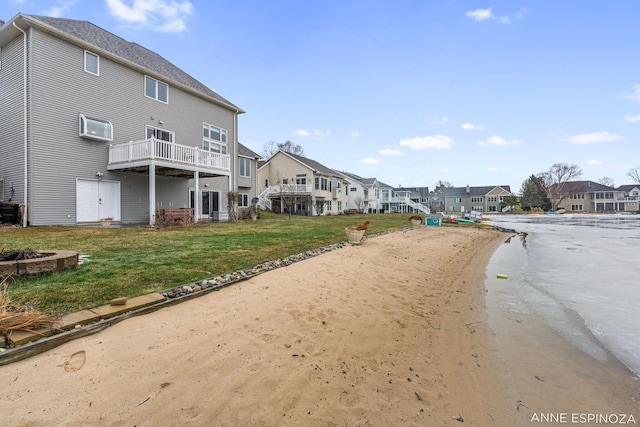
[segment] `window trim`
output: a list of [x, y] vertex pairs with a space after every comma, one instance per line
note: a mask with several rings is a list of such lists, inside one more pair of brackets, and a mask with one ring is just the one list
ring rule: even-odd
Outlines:
[[[252, 163], [250, 158], [240, 157], [239, 158], [239, 176], [245, 178], [251, 178], [251, 167]], [[244, 173], [243, 175], [243, 171], [244, 169]]]
[[[90, 51], [85, 49], [84, 52], [84, 70], [85, 72], [93, 75], [98, 76], [100, 75], [100, 56]], [[87, 56], [89, 55], [94, 56], [96, 59], [96, 72], [92, 71], [87, 68]]]
[[248, 207], [250, 206], [249, 201], [249, 194], [247, 193], [239, 193], [238, 196], [238, 207], [242, 207], [243, 208]]
[[[149, 130], [153, 130], [155, 135], [152, 137], [157, 140], [173, 144], [175, 143], [175, 132], [170, 130], [150, 125], [145, 125], [145, 139], [151, 138], [147, 135]], [[161, 139], [157, 137], [157, 131], [165, 132], [166, 133], [170, 136], [170, 140]]]
[[4, 178], [0, 178], [0, 201], [4, 201]]
[[[204, 122], [203, 121], [202, 128], [202, 149], [210, 152], [225, 155], [229, 155], [228, 148], [228, 133], [226, 129]], [[217, 130], [220, 136], [220, 139], [211, 138], [211, 130], [212, 128]], [[211, 149], [212, 146], [216, 146], [220, 148], [219, 152]], [[205, 144], [209, 146], [209, 149], [205, 148]], [[206, 131], [206, 137], [205, 134], [205, 129]]]
[[[144, 81], [143, 88], [144, 96], [150, 99], [152, 99], [162, 103], [169, 104], [169, 86], [168, 84], [148, 75], [144, 75]], [[147, 95], [147, 81], [149, 80], [155, 82], [154, 93], [154, 97]], [[166, 101], [159, 98], [159, 89], [160, 85], [164, 85], [166, 88]]]
[[[105, 141], [113, 141], [113, 125], [110, 121], [106, 120], [102, 120], [87, 116], [79, 112], [79, 136], [85, 138], [98, 140]], [[90, 134], [88, 130], [88, 121], [92, 121], [106, 125], [108, 125], [109, 131], [110, 136], [100, 136], [96, 134]]]

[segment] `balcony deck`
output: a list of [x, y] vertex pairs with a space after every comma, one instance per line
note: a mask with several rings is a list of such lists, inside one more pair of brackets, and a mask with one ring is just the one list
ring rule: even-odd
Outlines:
[[158, 173], [162, 175], [179, 176], [188, 178], [193, 176], [193, 171], [198, 171], [204, 177], [226, 175], [230, 175], [230, 155], [220, 154], [203, 150], [197, 147], [190, 147], [156, 139], [151, 137], [149, 139], [109, 145], [108, 170], [128, 170], [136, 172], [146, 172], [151, 164], [157, 166]]

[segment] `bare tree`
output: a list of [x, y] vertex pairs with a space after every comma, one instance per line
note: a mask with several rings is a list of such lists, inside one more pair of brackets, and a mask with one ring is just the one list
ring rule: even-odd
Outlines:
[[599, 179], [598, 182], [599, 183], [606, 186], [614, 188], [613, 187], [615, 186], [614, 181], [611, 177], [606, 177], [606, 176]]
[[261, 156], [266, 159], [267, 159], [274, 155], [278, 150], [276, 143], [274, 141], [270, 141], [266, 143], [265, 142]]
[[237, 208], [240, 195], [238, 192], [230, 191], [227, 194], [227, 209], [230, 222], [231, 221], [236, 221], [238, 218], [238, 212]]
[[364, 197], [360, 196], [359, 196], [354, 199], [354, 202], [357, 208], [358, 213], [362, 213], [364, 210], [364, 205], [365, 201]]
[[568, 186], [567, 183], [582, 176], [582, 169], [576, 165], [570, 165], [563, 163], [554, 163], [547, 172], [540, 174], [539, 177], [543, 181], [555, 210], [562, 202], [566, 198], [576, 192], [581, 190], [575, 186]]
[[304, 151], [301, 145], [292, 143], [289, 139], [283, 143], [276, 143], [273, 141], [266, 142], [264, 146], [261, 155], [265, 158], [269, 158], [279, 151], [283, 151], [289, 153], [297, 155], [304, 156]]
[[636, 167], [631, 169], [627, 172], [627, 176], [631, 178], [634, 182], [635, 183], [640, 184], [640, 167]]

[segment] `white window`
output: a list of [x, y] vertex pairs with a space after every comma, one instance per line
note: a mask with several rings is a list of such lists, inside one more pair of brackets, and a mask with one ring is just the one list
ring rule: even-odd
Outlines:
[[238, 206], [241, 207], [248, 207], [249, 205], [249, 198], [248, 194], [239, 194], [238, 199]]
[[227, 130], [205, 123], [203, 123], [203, 149], [212, 152], [222, 154], [228, 154], [227, 145]]
[[145, 75], [145, 96], [159, 101], [164, 103], [168, 103], [168, 85], [153, 78]]
[[85, 49], [84, 62], [84, 70], [90, 74], [99, 75], [99, 61], [100, 57], [97, 55], [86, 50]]
[[239, 175], [242, 177], [251, 177], [251, 160], [246, 158], [239, 158]]
[[109, 141], [113, 141], [113, 127], [112, 123], [108, 121], [91, 118], [79, 113], [79, 136], [87, 138]]

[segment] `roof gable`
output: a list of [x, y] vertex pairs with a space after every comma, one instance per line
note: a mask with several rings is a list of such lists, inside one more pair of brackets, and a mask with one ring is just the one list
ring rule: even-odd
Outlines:
[[214, 91], [197, 80], [156, 53], [133, 42], [129, 42], [97, 26], [91, 22], [71, 19], [31, 15], [22, 15], [29, 24], [57, 37], [76, 44], [81, 43], [91, 51], [91, 46], [109, 53], [115, 57], [138, 66], [159, 78], [166, 79], [168, 83], [172, 82], [177, 83], [200, 94], [212, 99], [217, 103], [241, 113], [240, 109]]

